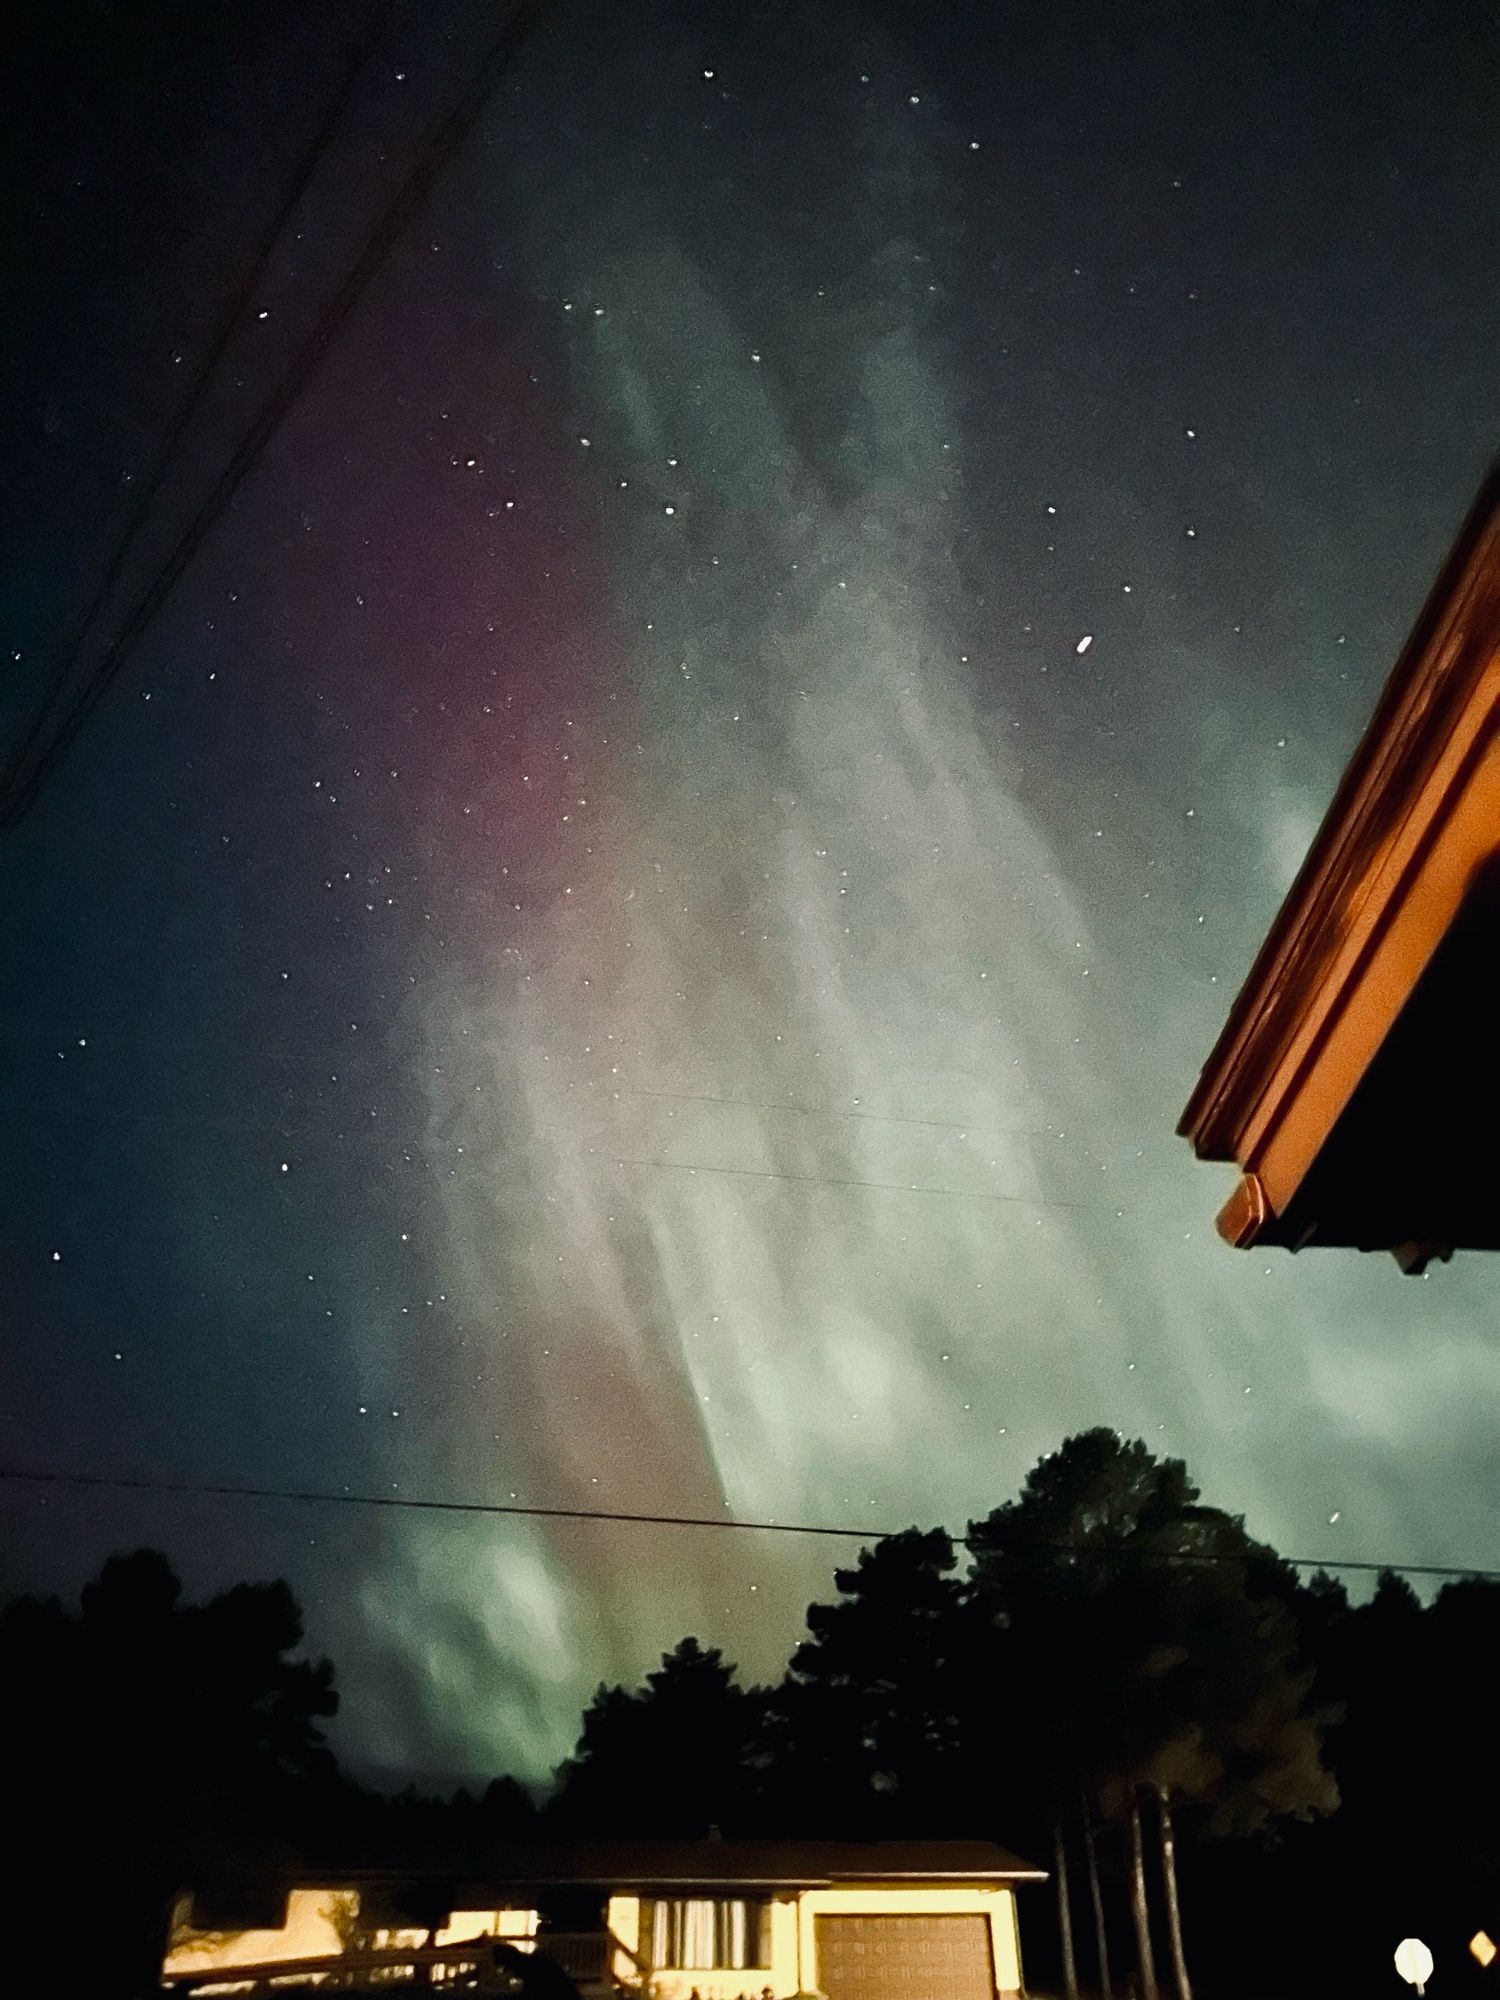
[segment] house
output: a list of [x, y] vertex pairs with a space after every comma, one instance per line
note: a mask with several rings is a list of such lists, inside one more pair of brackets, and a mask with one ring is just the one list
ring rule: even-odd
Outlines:
[[297, 1977], [310, 1984], [421, 1967], [434, 1985], [469, 1985], [492, 1974], [492, 1939], [560, 1965], [585, 1996], [628, 1995], [660, 2000], [782, 2000], [818, 1993], [832, 2000], [1012, 2000], [1023, 1992], [1015, 1892], [1046, 1874], [986, 1842], [709, 1841], [545, 1842], [494, 1848], [447, 1873], [339, 1875], [284, 1885], [273, 1891], [274, 1909], [200, 1892], [183, 1899], [161, 1979], [165, 1988], [207, 1996]]
[[1500, 1109], [1500, 1066], [1495, 1059], [1496, 977], [1500, 970], [1500, 469], [1496, 469], [1463, 526], [1177, 1128], [1201, 1158], [1234, 1163], [1241, 1179], [1218, 1217], [1219, 1232], [1235, 1247], [1316, 1245], [1388, 1250], [1409, 1273], [1462, 1249], [1500, 1249], [1496, 1114]]

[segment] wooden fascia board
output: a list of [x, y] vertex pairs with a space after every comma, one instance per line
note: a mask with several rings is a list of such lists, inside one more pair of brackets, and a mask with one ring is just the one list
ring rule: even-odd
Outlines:
[[1482, 702], [1473, 703], [1422, 799], [1414, 807], [1370, 897], [1372, 920], [1349, 941], [1240, 1137], [1242, 1165], [1259, 1176], [1273, 1211], [1283, 1212], [1454, 920], [1477, 867], [1494, 851], [1500, 830], [1500, 651], [1495, 651]]
[[1498, 470], [1487, 481], [1405, 645], [1306, 859], [1268, 934], [1178, 1126], [1200, 1157], [1251, 1164], [1246, 1156], [1274, 1124], [1289, 1096], [1299, 1088], [1413, 882], [1496, 724], [1494, 678], [1500, 638], [1500, 477]]

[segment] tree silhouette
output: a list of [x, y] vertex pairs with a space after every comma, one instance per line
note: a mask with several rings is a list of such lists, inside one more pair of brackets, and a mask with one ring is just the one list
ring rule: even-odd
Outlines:
[[201, 1606], [183, 1604], [180, 1582], [162, 1555], [146, 1550], [109, 1559], [72, 1614], [56, 1600], [21, 1599], [0, 1610], [0, 1710], [8, 1721], [7, 1791], [15, 1843], [6, 1873], [24, 1923], [13, 1925], [7, 1949], [16, 1986], [57, 1976], [59, 1953], [78, 1953], [91, 1996], [149, 1991], [156, 1982], [172, 1896], [209, 1854], [226, 1873], [295, 1817], [293, 1800], [333, 1780], [334, 1768], [319, 1728], [337, 1706], [330, 1665], [296, 1658], [302, 1638], [301, 1618], [286, 1584], [238, 1585]]
[[988, 1622], [972, 1608], [957, 1574], [953, 1540], [941, 1529], [923, 1533], [913, 1528], [862, 1550], [854, 1567], [835, 1571], [838, 1601], [808, 1607], [808, 1637], [794, 1650], [785, 1679], [769, 1696], [768, 1808], [783, 1822], [844, 1835], [875, 1830], [906, 1835], [987, 1831], [988, 1800], [975, 1782], [975, 1756], [994, 1710]]
[[[973, 1596], [1007, 1634], [1015, 1679], [1050, 1775], [1048, 1799], [1056, 1846], [1063, 1841], [1063, 1820], [1077, 1801], [1089, 1874], [1099, 1986], [1107, 1994], [1112, 1983], [1099, 1871], [1097, 1816], [1102, 1807], [1130, 1818], [1120, 1778], [1143, 1753], [1150, 1736], [1139, 1701], [1154, 1634], [1137, 1577], [1121, 1558], [1122, 1550], [1178, 1519], [1195, 1497], [1178, 1462], [1158, 1463], [1142, 1445], [1126, 1446], [1110, 1431], [1095, 1430], [1069, 1440], [1030, 1471], [1019, 1496], [970, 1526]], [[1154, 1992], [1153, 1960], [1144, 1915], [1144, 1889], [1138, 1838], [1132, 1843], [1131, 1908], [1145, 1994]]]
[[689, 1636], [668, 1652], [637, 1693], [602, 1683], [584, 1714], [575, 1754], [559, 1768], [553, 1814], [559, 1822], [603, 1833], [701, 1837], [713, 1825], [739, 1825], [751, 1810], [762, 1706], [760, 1694], [739, 1686], [734, 1666]]
[[[1180, 1460], [1155, 1458], [1144, 1445], [1098, 1428], [1071, 1438], [1030, 1472], [1019, 1497], [970, 1527], [974, 1592], [1006, 1629], [1024, 1664], [1020, 1672], [1056, 1768], [1126, 1829], [1129, 1857], [1129, 1902], [1142, 2000], [1154, 2000], [1157, 1986], [1141, 1808], [1143, 1791], [1154, 1800], [1168, 1942], [1180, 2000], [1191, 1996], [1178, 1894], [1174, 1808], [1185, 1803], [1209, 1807], [1217, 1831], [1257, 1831], [1274, 1817], [1332, 1812], [1338, 1793], [1320, 1755], [1327, 1715], [1310, 1704], [1314, 1672], [1303, 1660], [1303, 1634], [1292, 1608], [1297, 1582], [1268, 1548], [1251, 1540], [1239, 1519], [1203, 1505]], [[1109, 1984], [1100, 1924], [1101, 1984]]]
[[[1500, 1911], [1500, 1847], [1490, 1775], [1500, 1758], [1500, 1723], [1492, 1690], [1500, 1651], [1500, 1585], [1475, 1578], [1448, 1583], [1425, 1607], [1408, 1583], [1386, 1572], [1368, 1602], [1351, 1606], [1331, 1589], [1322, 1594], [1319, 1699], [1340, 1704], [1344, 1719], [1329, 1732], [1329, 1754], [1344, 1802], [1327, 1840], [1301, 1843], [1294, 1858], [1302, 1876], [1313, 1884], [1320, 1907], [1360, 1911], [1369, 1899], [1369, 1884], [1390, 1878], [1391, 1856], [1402, 1855], [1398, 1895], [1403, 1929], [1427, 1939], [1444, 1969], [1444, 1989], [1461, 1990], [1467, 1976], [1480, 1992], [1495, 1983], [1467, 1959], [1467, 1939], [1481, 1926], [1496, 1935]], [[1338, 1978], [1373, 1982], [1389, 1973], [1382, 1927], [1352, 1928]]]

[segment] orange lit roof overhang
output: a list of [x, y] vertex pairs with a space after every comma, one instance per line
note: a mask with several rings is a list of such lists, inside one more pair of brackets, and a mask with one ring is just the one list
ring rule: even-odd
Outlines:
[[1500, 1090], [1500, 951], [1500, 495], [1500, 466], [1488, 478], [1398, 660], [1307, 857], [1272, 926], [1178, 1126], [1202, 1158], [1236, 1163], [1242, 1178], [1217, 1220], [1221, 1234], [1235, 1246], [1324, 1244], [1392, 1250], [1407, 1270], [1459, 1248], [1500, 1248]]

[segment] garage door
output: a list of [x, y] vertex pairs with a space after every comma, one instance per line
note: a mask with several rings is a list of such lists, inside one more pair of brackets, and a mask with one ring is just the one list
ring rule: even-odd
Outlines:
[[819, 1917], [816, 1929], [820, 1990], [831, 2000], [994, 2000], [995, 1992], [989, 1921], [982, 1915]]

